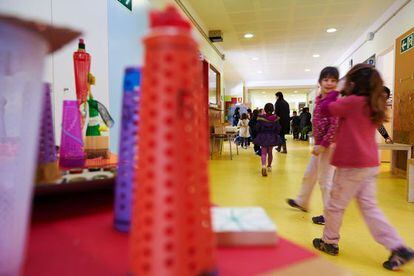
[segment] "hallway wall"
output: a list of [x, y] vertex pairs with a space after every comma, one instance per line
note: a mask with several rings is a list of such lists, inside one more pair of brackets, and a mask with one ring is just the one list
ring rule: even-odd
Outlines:
[[[365, 43], [363, 46], [348, 57], [346, 57], [346, 52], [336, 63], [339, 68], [341, 77], [342, 75], [343, 77], [350, 68], [349, 63], [352, 58], [354, 65], [364, 61], [374, 54], [378, 56], [386, 52], [390, 49], [394, 48], [395, 39], [414, 26], [414, 1], [411, 1], [408, 5], [403, 8], [400, 12], [381, 28], [375, 35], [374, 39]], [[356, 47], [366, 40], [367, 33], [375, 30], [381, 23], [384, 20], [380, 18], [373, 24], [355, 43], [348, 51], [352, 51], [351, 48]], [[406, 0], [399, 0], [382, 16], [386, 17], [390, 15], [398, 9]]]
[[[390, 88], [393, 95], [393, 107], [390, 107], [391, 113], [391, 122], [386, 125], [395, 142], [409, 144], [414, 144], [414, 121], [409, 119], [410, 114], [414, 114], [413, 105], [410, 100], [412, 98], [409, 94], [414, 88], [409, 82], [404, 83], [404, 87], [398, 84], [400, 76], [396, 75], [401, 66], [397, 63], [410, 63], [412, 53], [406, 54], [403, 57], [400, 53], [400, 46], [396, 44], [396, 39], [409, 30], [414, 27], [414, 1], [411, 1], [403, 8], [376, 33], [373, 41], [368, 41], [351, 55], [345, 59], [339, 60], [339, 67], [341, 76], [345, 75], [350, 67], [350, 60], [352, 59], [354, 65], [364, 61], [373, 55], [376, 55], [377, 64], [377, 68], [384, 77], [384, 83]], [[407, 0], [399, 0], [381, 17], [368, 29], [366, 33], [370, 32], [378, 28], [385, 19], [389, 17], [399, 9]], [[401, 171], [406, 169], [406, 153], [398, 153], [397, 158], [397, 166]], [[356, 47], [366, 40], [366, 34], [365, 34], [352, 46]], [[391, 159], [383, 154], [382, 161]], [[412, 71], [409, 70], [401, 75], [410, 75]], [[377, 141], [383, 141], [382, 137]]]

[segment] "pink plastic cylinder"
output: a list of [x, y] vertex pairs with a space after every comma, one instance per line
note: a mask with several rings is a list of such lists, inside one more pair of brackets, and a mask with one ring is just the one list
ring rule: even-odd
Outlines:
[[63, 103], [62, 128], [61, 138], [60, 153], [59, 165], [63, 168], [79, 168], [85, 166], [85, 154], [83, 148], [83, 144], [81, 128], [80, 114], [78, 105], [77, 101], [69, 100], [65, 100]]

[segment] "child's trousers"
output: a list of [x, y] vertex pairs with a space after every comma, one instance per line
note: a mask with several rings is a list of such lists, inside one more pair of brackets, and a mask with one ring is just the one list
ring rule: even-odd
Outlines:
[[266, 167], [266, 156], [268, 160], [267, 166], [270, 167], [271, 167], [273, 159], [273, 152], [272, 154], [273, 147], [261, 147], [261, 160], [263, 168], [265, 165]]
[[337, 168], [335, 174], [331, 193], [331, 197], [325, 209], [325, 225], [323, 237], [324, 242], [333, 244], [337, 244], [340, 238], [339, 231], [342, 223], [344, 211], [352, 199], [356, 198], [357, 204], [370, 231], [375, 240], [390, 250], [393, 250], [403, 246], [404, 242], [393, 227], [389, 223], [380, 209], [378, 208], [376, 200], [376, 176], [378, 173], [378, 167], [372, 167], [368, 168]]
[[332, 182], [335, 168], [330, 164], [332, 154], [333, 150], [333, 144], [322, 153], [317, 156], [312, 155], [309, 163], [304, 175], [302, 182], [301, 190], [296, 200], [295, 200], [297, 204], [307, 209], [309, 208], [309, 204], [310, 198], [316, 182], [319, 182], [320, 189], [321, 189], [324, 206], [328, 203]]

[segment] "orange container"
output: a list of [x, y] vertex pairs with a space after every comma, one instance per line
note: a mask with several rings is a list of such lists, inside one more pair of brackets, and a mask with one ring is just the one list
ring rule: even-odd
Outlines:
[[139, 144], [132, 223], [131, 244], [131, 271], [133, 275], [169, 275], [186, 276], [215, 274], [214, 250], [214, 238], [211, 227], [207, 163], [208, 156], [207, 117], [205, 112], [208, 102], [203, 96], [201, 63], [197, 45], [192, 37], [190, 24], [179, 15], [175, 8], [169, 7], [163, 12], [152, 12], [151, 17], [151, 34], [145, 38], [145, 65], [143, 69], [142, 94], [141, 98]]

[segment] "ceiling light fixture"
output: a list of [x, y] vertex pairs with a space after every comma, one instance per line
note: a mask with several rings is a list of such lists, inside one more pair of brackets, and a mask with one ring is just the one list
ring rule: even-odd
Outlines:
[[328, 33], [333, 33], [337, 31], [337, 29], [335, 28], [329, 28], [325, 31]]
[[254, 34], [250, 33], [246, 33], [245, 35], [244, 33], [244, 38], [245, 38], [249, 39], [254, 37]]
[[305, 69], [306, 72], [310, 72], [312, 70], [308, 69]]
[[320, 55], [318, 54], [313, 54], [313, 57], [316, 58], [320, 57]]
[[258, 61], [260, 59], [257, 57], [253, 57], [252, 60], [254, 61]]
[[259, 70], [260, 71], [257, 71], [258, 74], [262, 74], [263, 72]]
[[297, 89], [296, 91], [295, 89], [294, 93], [298, 93]]
[[265, 94], [267, 92], [263, 91], [262, 94]]

